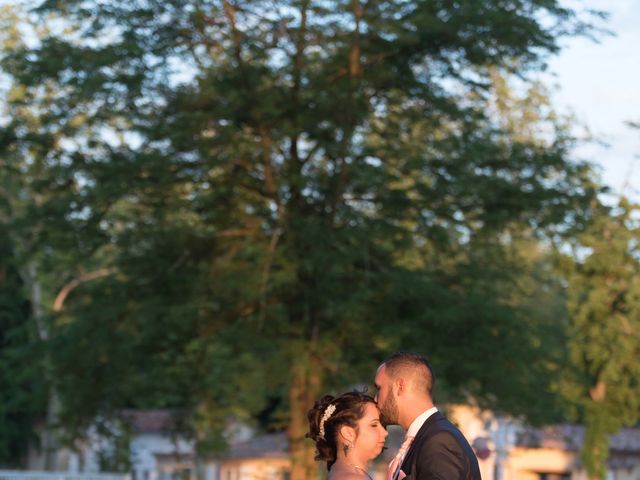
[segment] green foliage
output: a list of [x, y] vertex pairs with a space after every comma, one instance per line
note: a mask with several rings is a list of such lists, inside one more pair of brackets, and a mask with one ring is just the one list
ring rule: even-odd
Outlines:
[[[545, 55], [556, 50], [557, 35], [585, 26], [554, 1], [520, 1], [515, 9], [493, 1], [432, 2], [346, 1], [226, 2], [173, 0], [90, 2], [44, 0], [33, 14], [44, 22], [38, 43], [9, 48], [1, 64], [12, 79], [8, 124], [1, 129], [1, 150], [24, 183], [25, 208], [16, 217], [16, 227], [45, 271], [50, 298], [68, 282], [96, 269], [109, 268], [114, 274], [76, 286], [60, 312], [51, 312], [51, 353], [62, 403], [62, 422], [75, 435], [100, 416], [108, 418], [124, 407], [174, 407], [183, 411], [200, 446], [219, 446], [227, 415], [248, 417], [264, 410], [273, 391], [292, 402], [292, 384], [312, 396], [321, 388], [336, 388], [371, 377], [376, 363], [394, 348], [414, 348], [434, 358], [451, 396], [473, 395], [484, 405], [536, 417], [547, 400], [533, 390], [545, 387], [561, 358], [558, 345], [541, 341], [548, 330], [556, 331], [563, 314], [557, 285], [543, 251], [533, 259], [526, 254], [536, 237], [562, 235], [581, 227], [598, 190], [588, 164], [568, 160], [572, 141], [554, 117], [533, 117], [550, 136], [545, 140], [518, 132], [492, 106], [496, 95], [495, 74], [521, 76], [543, 64]], [[541, 106], [534, 100], [512, 107], [533, 110]]]
[[44, 350], [37, 340], [30, 321], [29, 302], [25, 297], [22, 284], [15, 265], [15, 258], [7, 238], [5, 229], [0, 227], [0, 465], [10, 468], [19, 468], [23, 466], [29, 444], [35, 437], [35, 424], [42, 416], [45, 410], [46, 384], [42, 376], [42, 366], [39, 362]]
[[588, 427], [582, 454], [583, 460], [592, 478], [604, 478], [608, 453], [608, 436], [623, 427], [635, 425], [639, 421], [640, 403], [640, 367], [637, 361], [640, 350], [640, 275], [640, 233], [636, 206], [623, 199], [611, 213], [603, 211], [596, 216], [593, 226], [580, 237], [580, 257], [570, 278], [569, 297], [570, 326], [569, 337], [571, 376], [565, 387], [565, 395], [578, 406]]

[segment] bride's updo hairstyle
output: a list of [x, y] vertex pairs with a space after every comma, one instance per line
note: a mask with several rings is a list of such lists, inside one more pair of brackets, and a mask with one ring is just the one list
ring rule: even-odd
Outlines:
[[364, 416], [366, 403], [376, 404], [373, 398], [363, 393], [355, 391], [344, 393], [338, 396], [326, 395], [319, 399], [308, 412], [309, 432], [306, 436], [312, 439], [315, 443], [317, 449], [315, 460], [327, 462], [327, 468], [330, 469], [337, 457], [338, 444], [337, 440], [340, 427], [344, 425], [356, 428], [359, 420]]

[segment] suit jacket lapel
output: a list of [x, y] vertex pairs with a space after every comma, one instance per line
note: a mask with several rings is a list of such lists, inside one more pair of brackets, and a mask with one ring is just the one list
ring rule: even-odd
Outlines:
[[407, 474], [409, 474], [414, 458], [419, 452], [422, 444], [428, 435], [431, 426], [444, 417], [438, 410], [426, 420], [419, 430], [411, 444], [401, 466], [401, 470]]

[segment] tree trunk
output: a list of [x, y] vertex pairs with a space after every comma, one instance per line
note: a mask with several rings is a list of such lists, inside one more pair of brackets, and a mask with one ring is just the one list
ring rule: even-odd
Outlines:
[[589, 480], [603, 480], [606, 476], [610, 442], [609, 437], [611, 433], [607, 425], [607, 414], [600, 402], [591, 402], [587, 407], [586, 416], [586, 429], [584, 443], [582, 449], [581, 455]]
[[[44, 360], [44, 370], [49, 389], [47, 403], [46, 421], [42, 435], [42, 449], [44, 453], [44, 469], [48, 471], [55, 471], [58, 467], [57, 462], [59, 446], [57, 427], [58, 429], [58, 414], [60, 406], [60, 402], [51, 377], [51, 362], [47, 354]], [[27, 284], [30, 290], [30, 297], [32, 313], [37, 328], [39, 339], [42, 343], [47, 343], [49, 339], [49, 328], [44, 317], [42, 309], [42, 291], [40, 282], [38, 278], [38, 268], [34, 261], [27, 266]]]
[[322, 372], [321, 367], [310, 352], [306, 350], [301, 352], [292, 366], [292, 376], [289, 394], [290, 408], [290, 419], [288, 431], [288, 435], [290, 446], [291, 470], [291, 480], [314, 480], [318, 478], [319, 465], [314, 461], [315, 447], [312, 440], [305, 437], [308, 429], [307, 413], [320, 394]]

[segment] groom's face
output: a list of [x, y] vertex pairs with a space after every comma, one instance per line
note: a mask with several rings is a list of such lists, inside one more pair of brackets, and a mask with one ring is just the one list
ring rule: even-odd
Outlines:
[[384, 364], [379, 367], [374, 380], [377, 391], [375, 398], [381, 413], [381, 420], [385, 425], [392, 424], [398, 424], [399, 418], [399, 414], [397, 402], [393, 390], [393, 380], [387, 375], [385, 366]]

